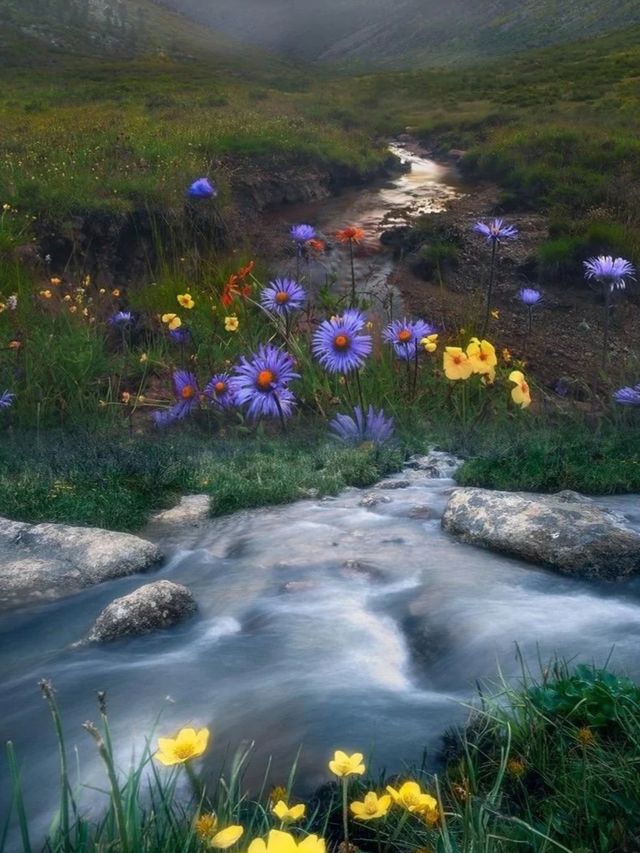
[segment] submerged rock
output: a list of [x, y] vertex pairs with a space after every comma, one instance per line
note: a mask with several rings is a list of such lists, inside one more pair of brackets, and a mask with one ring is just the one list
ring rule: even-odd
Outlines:
[[463, 462], [461, 460], [443, 451], [432, 450], [426, 455], [412, 455], [405, 464], [405, 468], [421, 472], [428, 478], [438, 479], [442, 478], [447, 479], [453, 478], [456, 472]]
[[116, 599], [104, 608], [96, 620], [87, 638], [87, 642], [107, 642], [130, 636], [139, 636], [174, 625], [192, 616], [198, 609], [189, 588], [166, 580], [160, 580], [143, 586], [125, 596]]
[[555, 569], [565, 574], [610, 580], [621, 579], [640, 571], [640, 534], [631, 527], [622, 515], [599, 506], [595, 501], [570, 491], [548, 496], [522, 493], [513, 493], [470, 488], [456, 489], [447, 505], [442, 521], [443, 528], [466, 543], [484, 547]]
[[366, 508], [372, 508], [379, 504], [387, 504], [392, 502], [392, 500], [388, 495], [366, 494], [359, 502], [359, 506]]
[[0, 610], [59, 598], [76, 593], [87, 587], [112, 579], [130, 575], [147, 570], [162, 559], [162, 553], [155, 545], [136, 536], [93, 528], [74, 527], [57, 524], [41, 524], [33, 525], [0, 518]]

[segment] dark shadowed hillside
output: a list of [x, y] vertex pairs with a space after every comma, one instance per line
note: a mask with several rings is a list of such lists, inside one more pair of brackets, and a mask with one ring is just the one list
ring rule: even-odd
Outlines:
[[449, 64], [520, 51], [529, 48], [561, 43], [613, 31], [640, 21], [640, 4], [634, 0], [528, 0], [517, 4], [503, 0], [401, 0], [326, 0], [321, 5], [307, 0], [160, 0], [166, 4], [241, 40], [250, 42], [300, 58], [350, 65], [404, 66], [412, 64]]

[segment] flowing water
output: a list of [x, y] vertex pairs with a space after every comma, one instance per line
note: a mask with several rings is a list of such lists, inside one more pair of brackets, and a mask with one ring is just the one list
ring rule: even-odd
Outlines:
[[[4, 615], [0, 619], [0, 742], [12, 738], [22, 767], [28, 809], [36, 827], [42, 832], [56, 804], [57, 760], [53, 730], [36, 681], [51, 678], [57, 690], [70, 750], [77, 748], [83, 783], [104, 787], [103, 772], [81, 722], [97, 718], [95, 691], [106, 690], [119, 760], [124, 767], [135, 750], [139, 753], [160, 711], [163, 734], [188, 723], [213, 729], [213, 762], [249, 740], [257, 743], [249, 781], [259, 782], [269, 754], [274, 756], [272, 783], [283, 783], [300, 745], [300, 791], [308, 791], [326, 779], [326, 761], [335, 748], [367, 752], [376, 768], [401, 769], [404, 762], [416, 762], [426, 746], [433, 761], [443, 729], [464, 719], [478, 679], [494, 677], [498, 663], [507, 675], [517, 675], [516, 643], [532, 663], [555, 654], [602, 664], [614, 646], [613, 664], [640, 677], [640, 584], [603, 585], [565, 578], [514, 560], [460, 544], [441, 531], [440, 518], [454, 481], [428, 478], [419, 471], [397, 475], [410, 481], [408, 488], [370, 490], [384, 500], [371, 507], [361, 505], [363, 493], [352, 489], [335, 498], [245, 512], [197, 526], [151, 527], [146, 534], [161, 544], [168, 558], [157, 572], [99, 585], [69, 599]], [[187, 584], [199, 604], [198, 617], [174, 629], [109, 645], [74, 648], [106, 603], [158, 577]], [[319, 205], [318, 217], [304, 217], [326, 228], [349, 221], [365, 222], [371, 241], [386, 215], [396, 218], [421, 209], [434, 209], [457, 190], [442, 167], [420, 160], [414, 173], [384, 186]], [[640, 529], [640, 511], [635, 496], [602, 501], [621, 511]], [[0, 763], [0, 825], [9, 787], [5, 765]], [[101, 795], [85, 788], [81, 800], [87, 807], [100, 805]], [[391, 263], [381, 254], [379, 269]]]

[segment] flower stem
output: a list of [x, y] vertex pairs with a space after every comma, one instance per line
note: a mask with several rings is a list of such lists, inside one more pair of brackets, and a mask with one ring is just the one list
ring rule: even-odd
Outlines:
[[344, 776], [342, 779], [342, 796], [343, 818], [343, 824], [344, 840], [346, 851], [348, 853], [350, 848], [349, 842], [348, 821], [348, 777]]
[[360, 378], [360, 374], [358, 370], [355, 371], [356, 383], [361, 410], [364, 417], [365, 411], [365, 407], [363, 393]]
[[489, 281], [487, 291], [487, 299], [485, 317], [482, 332], [483, 337], [486, 335], [490, 319], [492, 296], [494, 283], [496, 258], [498, 241], [495, 238], [492, 242], [492, 248], [490, 272]]
[[350, 251], [351, 281], [351, 302], [350, 307], [355, 307], [356, 303], [356, 281], [355, 276], [354, 255], [353, 242], [351, 239], [349, 243]]

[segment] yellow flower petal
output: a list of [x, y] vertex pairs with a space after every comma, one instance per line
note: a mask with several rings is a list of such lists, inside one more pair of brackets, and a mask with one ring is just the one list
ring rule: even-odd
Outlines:
[[226, 849], [234, 845], [242, 836], [244, 832], [244, 828], [239, 825], [232, 825], [218, 832], [210, 841], [211, 846], [217, 849]]

